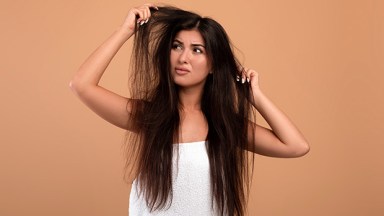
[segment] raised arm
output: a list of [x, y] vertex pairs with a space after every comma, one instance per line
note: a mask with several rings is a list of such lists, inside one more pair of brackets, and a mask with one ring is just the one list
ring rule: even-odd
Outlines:
[[136, 23], [143, 25], [150, 17], [150, 8], [155, 8], [157, 7], [149, 3], [142, 6], [130, 9], [126, 18], [121, 26], [115, 30], [115, 32], [90, 55], [80, 67], [74, 76], [70, 83], [70, 87], [80, 99], [83, 102], [93, 111], [107, 121], [121, 128], [130, 130], [132, 128], [129, 124], [129, 114], [132, 108], [129, 99], [114, 93], [100, 86], [99, 87], [99, 82], [109, 64], [115, 55], [122, 46], [134, 33]]
[[[271, 128], [270, 130], [254, 123], [250, 122], [248, 144], [250, 149], [254, 149], [256, 153], [267, 156], [276, 157], [282, 157], [286, 158], [291, 157], [299, 157], [305, 155], [309, 150], [309, 146], [303, 135], [290, 119], [277, 107], [270, 100], [261, 90], [259, 86], [259, 76], [256, 71], [248, 69], [244, 69], [243, 72], [245, 80], [248, 80], [254, 97], [253, 104], [258, 111], [268, 123]], [[255, 139], [251, 139], [253, 134]], [[250, 127], [252, 123], [254, 127]]]

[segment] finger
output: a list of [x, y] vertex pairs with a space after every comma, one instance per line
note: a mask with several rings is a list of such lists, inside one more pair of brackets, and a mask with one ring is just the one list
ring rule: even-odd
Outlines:
[[149, 7], [145, 5], [146, 6], [142, 6], [141, 10], [143, 11], [144, 17], [143, 15], [143, 20], [146, 20], [149, 16], [150, 12], [149, 11]]
[[243, 67], [242, 72], [241, 70], [242, 77], [241, 82], [244, 84], [247, 79], [247, 74], [248, 68]]
[[142, 13], [143, 15], [140, 20], [140, 25], [143, 25], [145, 22], [147, 18], [146, 11], [144, 10], [142, 10]]
[[252, 69], [251, 71], [250, 69], [247, 76], [249, 81], [247, 82], [251, 82], [255, 81], [258, 82], [258, 78], [259, 74], [258, 72]]
[[144, 15], [143, 11], [139, 9], [135, 9], [135, 13], [137, 18], [137, 23], [140, 23], [143, 19]]
[[250, 82], [250, 79], [252, 75], [253, 71], [252, 69], [248, 69], [246, 72], [246, 78], [247, 82]]
[[145, 18], [145, 22], [146, 24], [151, 16], [150, 6], [149, 8], [148, 5], [145, 9], [146, 19]]
[[153, 8], [157, 10], [159, 9], [155, 4], [151, 3], [145, 3], [147, 4], [143, 4], [149, 8]]
[[140, 23], [138, 24], [142, 25], [148, 22], [148, 21], [151, 16], [150, 5], [148, 4], [143, 5], [141, 8], [140, 6], [140, 10], [141, 10], [143, 15], [140, 20]]
[[240, 64], [237, 66], [238, 72], [237, 70], [236, 81], [240, 82], [240, 79], [244, 78], [243, 77], [244, 66], [243, 68]]

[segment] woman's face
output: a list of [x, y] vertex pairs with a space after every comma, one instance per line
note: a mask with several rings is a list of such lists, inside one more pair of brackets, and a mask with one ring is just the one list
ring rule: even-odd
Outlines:
[[210, 66], [207, 54], [205, 48], [205, 44], [203, 39], [199, 31], [194, 29], [190, 30], [183, 30], [178, 33], [175, 38], [173, 42], [170, 56], [171, 74], [175, 83], [181, 87], [196, 87], [200, 86], [203, 87], [206, 79], [210, 71]]

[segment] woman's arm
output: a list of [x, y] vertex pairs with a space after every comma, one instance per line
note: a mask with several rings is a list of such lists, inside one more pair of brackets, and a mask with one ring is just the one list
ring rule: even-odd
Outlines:
[[270, 100], [261, 90], [259, 86], [259, 76], [257, 72], [253, 70], [246, 69], [242, 71], [246, 78], [248, 78], [252, 92], [254, 97], [253, 104], [258, 111], [268, 123], [272, 130], [263, 127], [251, 122], [248, 131], [249, 136], [248, 140], [249, 149], [254, 149], [256, 153], [263, 155], [275, 157], [299, 157], [305, 155], [310, 149], [306, 140], [299, 130], [287, 116], [277, 107]]
[[136, 23], [142, 24], [150, 18], [150, 7], [157, 8], [151, 4], [146, 4], [140, 7], [130, 9], [126, 18], [123, 24], [100, 46], [90, 55], [80, 67], [74, 76], [70, 83], [70, 87], [83, 102], [92, 110], [97, 114], [109, 122], [119, 127], [126, 129], [133, 128], [128, 124], [129, 120], [129, 114], [132, 108], [129, 99], [116, 94], [98, 85], [104, 72], [115, 55], [122, 46], [134, 33]]

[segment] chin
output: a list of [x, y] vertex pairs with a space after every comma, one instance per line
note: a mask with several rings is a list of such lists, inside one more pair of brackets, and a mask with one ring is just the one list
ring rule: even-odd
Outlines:
[[189, 87], [190, 85], [188, 83], [174, 80], [174, 84], [180, 87]]
[[182, 87], [186, 87], [190, 85], [189, 81], [187, 81], [189, 80], [183, 77], [174, 76], [173, 78], [173, 82], [177, 85]]

